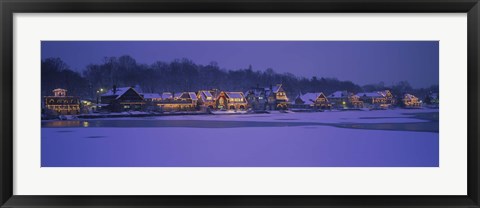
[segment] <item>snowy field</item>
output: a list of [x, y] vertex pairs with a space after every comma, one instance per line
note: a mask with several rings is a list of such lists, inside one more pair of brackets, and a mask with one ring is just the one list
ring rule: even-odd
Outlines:
[[[428, 109], [418, 109], [414, 110], [398, 109], [396, 110], [327, 112], [309, 113], [284, 113], [241, 115], [207, 115], [173, 116], [135, 118], [96, 119], [73, 121], [54, 121], [42, 122], [42, 167], [438, 167], [439, 163], [438, 153], [439, 147], [438, 121], [415, 116], [419, 113], [438, 117], [438, 110]], [[430, 130], [424, 130], [421, 124], [437, 125], [437, 132]], [[375, 127], [370, 129], [354, 128], [363, 124]], [[403, 128], [406, 125], [421, 126], [416, 129]]]

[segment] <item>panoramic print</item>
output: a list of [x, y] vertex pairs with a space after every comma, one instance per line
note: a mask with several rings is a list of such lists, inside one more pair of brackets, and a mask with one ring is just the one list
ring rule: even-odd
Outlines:
[[439, 41], [41, 41], [41, 48], [41, 151], [41, 167], [439, 167]]

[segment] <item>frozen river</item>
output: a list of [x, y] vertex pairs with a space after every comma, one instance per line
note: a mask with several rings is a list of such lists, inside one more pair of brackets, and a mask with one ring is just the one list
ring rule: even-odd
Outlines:
[[418, 110], [349, 111], [343, 112], [296, 113], [283, 113], [240, 115], [213, 115], [167, 116], [140, 118], [124, 118], [42, 122], [42, 167], [233, 167], [407, 167], [438, 167], [439, 136], [438, 131], [438, 110]]

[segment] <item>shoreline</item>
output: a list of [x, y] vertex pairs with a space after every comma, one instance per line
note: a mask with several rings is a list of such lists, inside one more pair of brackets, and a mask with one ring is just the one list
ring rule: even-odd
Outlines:
[[[54, 120], [46, 121], [42, 121], [41, 128], [209, 128], [213, 129], [230, 128], [243, 128], [247, 127], [264, 128], [287, 127], [310, 126], [327, 126], [350, 129], [379, 130], [426, 132], [439, 133], [439, 112], [422, 112], [414, 113], [410, 112], [408, 113], [399, 113], [388, 117], [363, 117], [358, 115], [350, 120], [342, 118], [324, 120], [324, 119], [313, 120], [307, 117], [301, 117], [305, 115], [317, 117], [317, 115], [306, 113], [291, 114], [283, 113], [271, 114], [272, 118], [266, 115], [261, 118], [257, 116], [228, 116], [210, 115], [202, 117], [193, 116], [177, 117], [173, 118], [161, 117], [151, 117], [147, 119], [138, 118], [138, 119], [121, 118], [105, 119], [96, 119]], [[289, 118], [283, 116], [294, 116], [299, 118]], [[318, 113], [319, 117], [327, 113]]]
[[[359, 109], [340, 109], [324, 110], [302, 109], [303, 110], [296, 109], [292, 109], [284, 111], [277, 111], [279, 110], [271, 111], [237, 111], [233, 112], [227, 111], [220, 111], [208, 112], [198, 111], [176, 112], [167, 112], [163, 113], [151, 112], [144, 112], [138, 111], [130, 112], [112, 113], [104, 114], [100, 113], [94, 114], [64, 115], [67, 119], [63, 119], [64, 120], [92, 119], [115, 118], [130, 118], [153, 117], [178, 116], [212, 115], [245, 115], [268, 114], [273, 114], [302, 113], [308, 114], [308, 113], [331, 112], [347, 112], [354, 111], [367, 112], [399, 110], [411, 111], [414, 113], [405, 113], [405, 115], [412, 114], [417, 114], [428, 113], [426, 112], [413, 112], [417, 110], [433, 110], [429, 108], [396, 108], [394, 109], [373, 110]], [[47, 121], [57, 121], [62, 119], [58, 118], [52, 119], [41, 119], [42, 122]]]

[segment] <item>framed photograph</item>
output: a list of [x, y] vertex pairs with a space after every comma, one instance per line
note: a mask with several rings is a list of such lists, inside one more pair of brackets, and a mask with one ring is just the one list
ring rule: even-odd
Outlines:
[[40, 1], [1, 1], [2, 20], [1, 47], [1, 149], [0, 206], [5, 207], [139, 207], [260, 207], [358, 207], [371, 206], [412, 207], [425, 206], [480, 207], [478, 136], [479, 0], [385, 1], [283, 1], [279, 0], [243, 1], [120, 1]]

